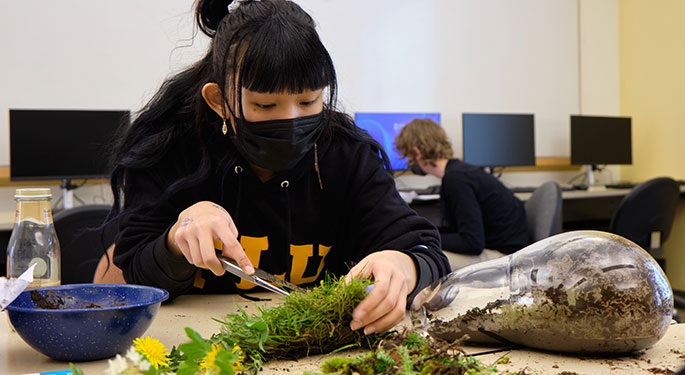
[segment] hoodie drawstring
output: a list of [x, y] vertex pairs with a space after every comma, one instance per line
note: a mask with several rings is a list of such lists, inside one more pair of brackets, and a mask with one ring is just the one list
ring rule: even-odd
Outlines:
[[286, 210], [285, 215], [285, 239], [286, 253], [287, 265], [285, 279], [291, 281], [291, 274], [290, 274], [292, 267], [292, 255], [290, 254], [291, 232], [292, 228], [291, 217], [291, 207], [289, 194], [288, 190], [289, 184], [289, 180], [283, 180], [281, 183], [281, 187], [285, 195]]
[[238, 180], [236, 198], [237, 196], [236, 206], [234, 214], [232, 217], [233, 221], [237, 228], [237, 226], [238, 219], [240, 212], [241, 197], [242, 181], [243, 183], [242, 174], [243, 170], [242, 166], [238, 165], [236, 165], [234, 169], [235, 172], [238, 176]]
[[316, 142], [314, 145], [314, 164], [315, 170], [317, 174], [319, 185], [321, 190], [323, 190], [321, 174], [320, 172], [318, 160], [318, 146]]

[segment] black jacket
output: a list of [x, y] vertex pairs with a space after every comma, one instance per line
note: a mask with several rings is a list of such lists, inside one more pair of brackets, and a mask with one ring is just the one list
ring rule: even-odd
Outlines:
[[[299, 284], [315, 282], [327, 272], [344, 276], [353, 264], [372, 252], [388, 249], [404, 251], [414, 260], [417, 271], [417, 285], [409, 300], [420, 290], [448, 272], [448, 261], [441, 251], [439, 235], [435, 227], [408, 207], [398, 194], [391, 176], [384, 168], [378, 152], [369, 143], [356, 140], [338, 130], [329, 139], [318, 146], [321, 186], [314, 165], [313, 149], [291, 170], [276, 174], [269, 181], [262, 183], [243, 159], [224, 168], [192, 188], [161, 201], [159, 197], [168, 185], [179, 178], [178, 166], [171, 163], [173, 153], [160, 164], [144, 170], [128, 170], [126, 178], [127, 188], [124, 209], [146, 206], [144, 213], [122, 213], [119, 220], [119, 233], [116, 239], [114, 263], [122, 269], [127, 282], [157, 286], [167, 289], [173, 296], [189, 292], [227, 293], [251, 289], [251, 285], [228, 274], [218, 277], [206, 270], [198, 270], [183, 258], [173, 257], [166, 247], [166, 234], [182, 210], [199, 201], [212, 201], [224, 207], [234, 219], [240, 235], [240, 242], [255, 266]], [[233, 146], [227, 139], [226, 147]]]
[[512, 253], [528, 245], [528, 234], [524, 207], [522, 202], [496, 178], [488, 174], [478, 167], [453, 159], [448, 161], [442, 181], [440, 196], [442, 220], [440, 231], [443, 249], [460, 254], [479, 255], [484, 248], [497, 250], [506, 254]]

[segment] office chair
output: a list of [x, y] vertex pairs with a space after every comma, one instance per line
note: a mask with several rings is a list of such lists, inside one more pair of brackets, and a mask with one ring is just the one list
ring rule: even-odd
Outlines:
[[102, 225], [111, 208], [107, 205], [86, 205], [61, 211], [55, 214], [53, 218], [54, 225], [61, 249], [61, 284], [92, 283], [98, 262], [106, 249], [113, 241], [113, 237], [96, 228]]
[[[633, 188], [629, 194], [623, 198], [613, 215], [610, 224], [610, 232], [629, 239], [650, 253], [665, 271], [665, 263], [662, 245], [668, 238], [670, 234], [680, 196], [679, 184], [671, 178], [661, 177], [649, 180]], [[679, 307], [685, 307], [685, 299], [674, 294], [675, 305]]]
[[535, 189], [532, 195], [524, 204], [529, 235], [529, 239], [530, 243], [536, 242], [552, 235], [560, 233], [562, 229], [562, 199], [560, 186], [555, 181], [548, 181]]

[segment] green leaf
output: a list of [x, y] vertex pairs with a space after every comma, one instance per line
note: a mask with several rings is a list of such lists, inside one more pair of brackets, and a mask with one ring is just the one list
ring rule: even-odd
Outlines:
[[173, 346], [169, 354], [169, 362], [168, 366], [170, 370], [169, 372], [171, 373], [175, 372], [181, 362], [186, 359], [186, 358], [176, 346]]
[[205, 341], [196, 331], [189, 327], [186, 327], [185, 329], [186, 335], [190, 338], [192, 342], [205, 342]]
[[215, 360], [215, 366], [221, 370], [220, 375], [234, 375], [233, 364], [238, 360], [238, 353], [228, 353], [225, 349], [221, 349], [217, 354]]
[[268, 329], [267, 324], [262, 320], [258, 320], [250, 323], [248, 323], [248, 327], [252, 329], [260, 331], [264, 331]]
[[189, 361], [193, 362], [194, 361], [200, 360], [205, 357], [208, 351], [205, 347], [196, 343], [186, 343], [179, 345], [179, 349], [184, 353], [187, 358], [187, 360], [181, 363], [185, 363]]
[[195, 375], [200, 369], [198, 365], [192, 362], [188, 361], [185, 361], [180, 364], [176, 373], [176, 375]]
[[269, 332], [268, 326], [266, 322], [260, 319], [247, 323], [247, 327], [255, 331], [255, 337], [252, 341], [257, 343], [261, 351], [265, 351], [263, 345], [268, 338]]
[[75, 366], [72, 362], [69, 363], [70, 369], [73, 375], [84, 375], [84, 372], [79, 368], [75, 367]]
[[205, 357], [210, 350], [211, 352], [211, 344], [206, 340], [201, 337], [197, 332], [190, 328], [185, 328], [186, 334], [191, 340], [191, 342], [179, 345], [179, 350], [181, 350], [188, 360], [192, 362], [199, 360]]

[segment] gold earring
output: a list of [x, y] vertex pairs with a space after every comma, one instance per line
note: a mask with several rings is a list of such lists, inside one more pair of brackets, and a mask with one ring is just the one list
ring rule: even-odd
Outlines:
[[222, 131], [223, 135], [226, 135], [227, 133], [227, 127], [226, 120], [224, 117], [223, 122]]

